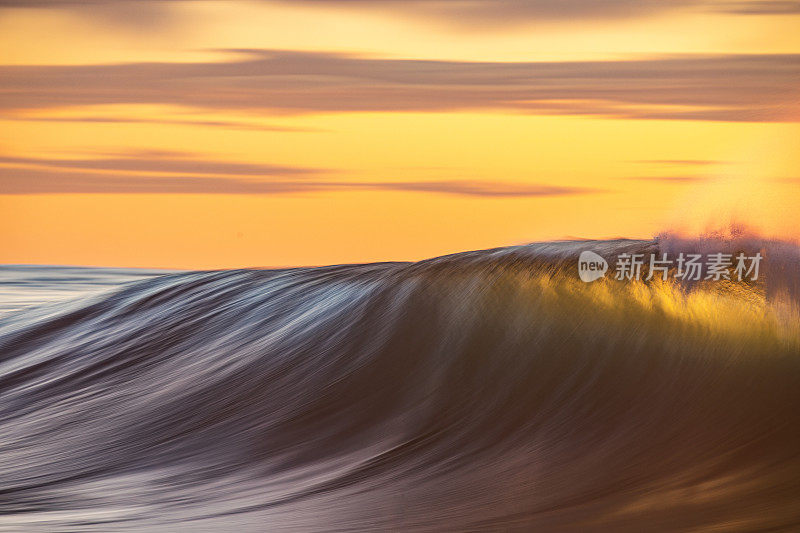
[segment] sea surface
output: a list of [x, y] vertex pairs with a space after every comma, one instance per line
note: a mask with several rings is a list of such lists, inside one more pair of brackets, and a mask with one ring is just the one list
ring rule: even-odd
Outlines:
[[[800, 322], [798, 318], [800, 254], [796, 245], [755, 239], [562, 241], [464, 253], [413, 263], [391, 263], [269, 270], [176, 271], [38, 266], [0, 266], [0, 532], [77, 532], [570, 531], [800, 531]], [[615, 281], [612, 272], [592, 284], [579, 281], [576, 258], [588, 249], [611, 261], [623, 253], [744, 250], [766, 256], [759, 280], [744, 282]]]

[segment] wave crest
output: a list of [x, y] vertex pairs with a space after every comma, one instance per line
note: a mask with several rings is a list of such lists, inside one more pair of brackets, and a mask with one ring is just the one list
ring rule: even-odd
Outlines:
[[420, 262], [259, 271], [193, 272], [154, 277], [57, 312], [31, 311], [0, 319], [0, 471], [4, 471], [0, 526], [46, 530], [177, 530], [228, 529], [288, 531], [391, 529], [418, 530], [588, 530], [791, 529], [800, 525], [800, 388], [800, 336], [796, 312], [797, 249], [783, 243], [757, 243], [779, 267], [766, 272], [763, 284], [680, 285], [673, 282], [623, 283], [608, 279], [587, 286], [578, 280], [576, 263], [579, 251], [591, 248], [607, 258], [623, 253], [688, 249], [699, 244], [661, 238], [655, 241], [599, 241], [547, 243], [461, 254]]

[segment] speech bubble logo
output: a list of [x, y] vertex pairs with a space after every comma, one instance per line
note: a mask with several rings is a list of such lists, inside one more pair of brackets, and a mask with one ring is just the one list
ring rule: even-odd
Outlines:
[[605, 276], [608, 269], [608, 263], [604, 258], [592, 251], [583, 251], [580, 255], [578, 261], [578, 271], [581, 280], [588, 283], [595, 281]]

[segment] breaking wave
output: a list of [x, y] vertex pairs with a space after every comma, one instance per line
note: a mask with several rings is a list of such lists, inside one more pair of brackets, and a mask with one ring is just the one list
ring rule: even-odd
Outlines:
[[[417, 263], [390, 263], [293, 269], [186, 272], [154, 276], [82, 298], [9, 313], [0, 320], [0, 531], [529, 531], [781, 531], [800, 530], [800, 323], [797, 312], [800, 257], [796, 245], [755, 241], [684, 241], [663, 237], [654, 241], [579, 241], [538, 244], [454, 255]], [[608, 259], [622, 253], [703, 249], [721, 246], [765, 252], [764, 272], [757, 283], [619, 282], [608, 278], [586, 285], [577, 277], [577, 256], [590, 249]]]

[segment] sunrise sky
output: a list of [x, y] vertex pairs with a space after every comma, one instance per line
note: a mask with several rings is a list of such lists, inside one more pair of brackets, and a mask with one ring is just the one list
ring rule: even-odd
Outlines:
[[558, 238], [650, 237], [662, 231], [696, 232], [736, 220], [772, 236], [797, 239], [800, 215], [800, 2], [715, 0], [316, 0], [268, 1], [0, 0], [0, 263], [27, 263], [194, 268], [299, 265], [423, 258], [452, 252]]

